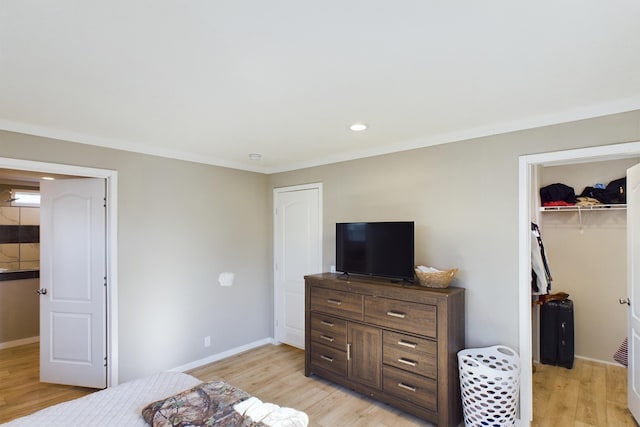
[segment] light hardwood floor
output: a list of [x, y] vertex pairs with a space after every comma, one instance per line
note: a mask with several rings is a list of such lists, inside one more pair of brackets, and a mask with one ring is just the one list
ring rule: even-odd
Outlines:
[[[426, 426], [430, 424], [380, 403], [315, 377], [304, 377], [304, 352], [286, 345], [274, 346], [268, 345], [193, 370], [188, 372], [204, 381], [223, 379], [266, 401], [297, 408], [306, 412], [310, 418], [310, 426], [387, 426], [392, 427]], [[577, 359], [573, 370], [547, 365], [536, 365], [534, 376], [534, 420], [532, 425], [536, 427], [637, 426], [626, 407], [626, 369]], [[92, 389], [38, 383], [38, 344], [0, 350], [0, 422], [4, 422], [50, 405], [91, 393]]]
[[0, 350], [0, 423], [28, 414], [51, 405], [83, 396], [96, 390], [84, 388], [44, 383], [39, 382], [39, 343], [26, 345]]
[[190, 374], [202, 380], [222, 379], [241, 388], [264, 401], [272, 402], [284, 406], [293, 407], [308, 413], [310, 420], [310, 426], [325, 427], [351, 426], [356, 427], [382, 426], [395, 427], [430, 426], [431, 424], [361, 395], [313, 376], [308, 378], [304, 376], [304, 351], [285, 345], [274, 346], [267, 345], [233, 357], [192, 370]]
[[561, 426], [572, 427], [581, 427], [592, 426], [603, 427], [638, 426], [627, 408], [627, 368], [588, 361], [576, 358], [572, 369], [548, 365], [537, 364], [533, 378], [533, 410], [534, 414], [533, 427]]

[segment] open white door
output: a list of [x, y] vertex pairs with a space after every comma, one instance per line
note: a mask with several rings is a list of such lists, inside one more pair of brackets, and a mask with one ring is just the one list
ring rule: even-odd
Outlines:
[[628, 325], [629, 329], [628, 335], [628, 408], [636, 420], [640, 421], [640, 215], [640, 164], [627, 169], [627, 208], [628, 286], [630, 303]]
[[322, 271], [322, 230], [321, 207], [321, 184], [314, 184], [307, 186], [298, 186], [274, 190], [274, 249], [275, 291], [275, 340], [304, 349], [305, 337], [305, 294], [304, 275], [318, 273]]
[[89, 178], [41, 182], [41, 213], [40, 238], [41, 258], [40, 281], [40, 380], [46, 382], [100, 388], [107, 387], [106, 346], [106, 275], [105, 248], [106, 232], [105, 179]]

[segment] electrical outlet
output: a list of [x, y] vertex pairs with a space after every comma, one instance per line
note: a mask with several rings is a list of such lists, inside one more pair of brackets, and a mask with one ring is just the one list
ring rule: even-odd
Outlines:
[[205, 338], [204, 336], [204, 346], [205, 348], [210, 347], [211, 343], [211, 338], [210, 336], [206, 336]]
[[335, 273], [336, 271], [336, 267], [335, 265], [331, 265], [330, 267], [330, 271], [331, 273]]

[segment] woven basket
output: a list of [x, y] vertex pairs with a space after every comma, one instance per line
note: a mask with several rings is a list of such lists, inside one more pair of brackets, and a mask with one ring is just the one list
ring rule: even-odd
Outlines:
[[444, 288], [448, 287], [451, 281], [455, 275], [458, 270], [456, 268], [435, 272], [423, 272], [418, 269], [415, 269], [415, 273], [421, 286], [429, 287], [434, 288]]

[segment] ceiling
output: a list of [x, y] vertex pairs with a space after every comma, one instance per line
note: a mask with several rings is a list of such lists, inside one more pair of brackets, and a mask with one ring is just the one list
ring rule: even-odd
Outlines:
[[[587, 0], [521, 2], [507, 1], [359, 0], [295, 1], [129, 0], [91, 1], [1, 0], [0, 5], [0, 129], [267, 173], [277, 172], [626, 111], [640, 109], [640, 2]], [[351, 132], [348, 125], [363, 121], [370, 127], [364, 132]], [[261, 153], [261, 160], [249, 160], [249, 153]]]
[[22, 170], [4, 169], [0, 168], [0, 185], [18, 185], [38, 187], [43, 177], [56, 180], [66, 179], [81, 178], [76, 176], [56, 174]]

